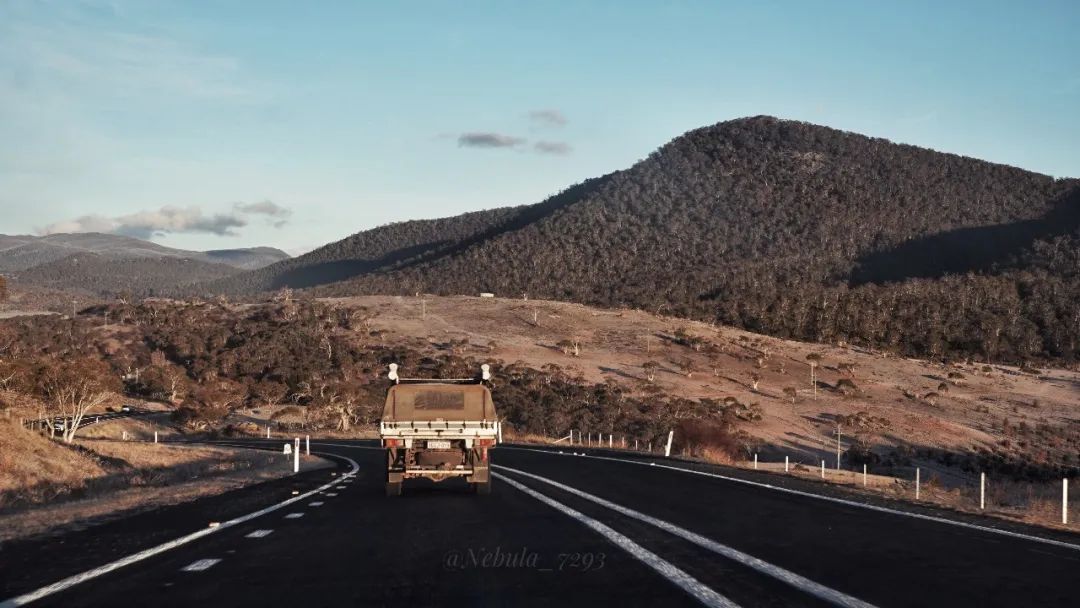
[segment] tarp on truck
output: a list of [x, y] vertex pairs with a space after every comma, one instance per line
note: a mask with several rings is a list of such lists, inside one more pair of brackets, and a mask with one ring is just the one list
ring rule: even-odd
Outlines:
[[391, 387], [387, 394], [382, 420], [387, 421], [428, 421], [441, 420], [466, 421], [495, 420], [496, 416], [490, 392], [486, 386], [478, 384], [469, 385], [435, 384], [399, 384]]

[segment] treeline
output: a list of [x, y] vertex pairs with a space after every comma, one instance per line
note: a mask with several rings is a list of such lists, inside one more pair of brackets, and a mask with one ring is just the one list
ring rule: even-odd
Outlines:
[[[746, 439], [738, 430], [739, 404], [635, 394], [616, 383], [593, 384], [552, 364], [539, 371], [522, 364], [483, 360], [485, 348], [456, 345], [434, 355], [403, 344], [386, 344], [370, 325], [371, 315], [366, 309], [341, 307], [313, 301], [287, 301], [240, 308], [214, 302], [180, 303], [154, 301], [138, 304], [110, 304], [81, 311], [78, 320], [50, 317], [0, 321], [0, 379], [6, 379], [3, 388], [41, 395], [40, 377], [50, 369], [68, 369], [94, 360], [108, 367], [103, 375], [122, 385], [125, 393], [177, 405], [176, 420], [197, 430], [223, 430], [227, 414], [241, 408], [293, 406], [307, 428], [348, 430], [355, 425], [373, 424], [381, 417], [388, 364], [394, 362], [416, 377], [468, 377], [477, 374], [481, 361], [492, 363], [500, 415], [515, 432], [563, 437], [570, 429], [608, 433], [656, 442], [680, 421], [689, 420], [725, 439], [726, 450], [743, 450]], [[100, 326], [109, 318], [106, 340]]]
[[1016, 362], [1030, 358], [1072, 361], [1078, 356], [1080, 305], [1080, 184], [1005, 166], [797, 122], [759, 117], [722, 123], [682, 135], [629, 169], [572, 188], [538, 205], [476, 213], [430, 222], [408, 222], [366, 231], [306, 256], [214, 284], [233, 293], [285, 286], [325, 285], [315, 292], [328, 295], [492, 292], [504, 296], [560, 299], [613, 307], [628, 306], [730, 324], [774, 335], [812, 341], [838, 340], [925, 357], [964, 357]]
[[116, 259], [85, 252], [41, 265], [13, 274], [17, 284], [50, 289], [87, 292], [99, 296], [115, 296], [121, 294], [142, 297], [175, 294], [180, 287], [208, 280], [230, 276], [240, 272], [236, 267], [192, 259], [168, 257], [152, 257]]

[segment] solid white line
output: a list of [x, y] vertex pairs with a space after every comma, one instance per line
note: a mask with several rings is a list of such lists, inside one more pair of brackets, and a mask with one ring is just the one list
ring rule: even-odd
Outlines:
[[271, 529], [261, 529], [253, 531], [245, 536], [247, 538], [263, 538], [271, 534], [274, 531]]
[[[785, 493], [896, 515], [955, 526], [1052, 545], [1064, 548], [1080, 551], [1080, 545], [1067, 542], [976, 524], [948, 519], [941, 517], [906, 511], [834, 497], [827, 496], [719, 474], [656, 463], [584, 454], [579, 454], [580, 457], [660, 468], [724, 480]], [[565, 455], [553, 451], [530, 448], [501, 447], [498, 449], [536, 452], [551, 455]]]
[[565, 491], [634, 519], [647, 523], [721, 555], [736, 562], [781, 581], [801, 591], [838, 606], [857, 608], [874, 608], [873, 605], [820, 584], [780, 567], [764, 561], [663, 520], [642, 513], [547, 478], [520, 470], [500, 465], [492, 465], [492, 467], [524, 476], [547, 484]]
[[201, 559], [181, 569], [183, 571], [189, 572], [204, 571], [208, 569], [221, 561], [221, 559], [209, 558], [211, 559]]
[[585, 525], [603, 536], [609, 541], [656, 571], [668, 580], [685, 591], [706, 606], [725, 608], [738, 608], [737, 604], [702, 583], [674, 565], [634, 542], [630, 539], [606, 525], [512, 479], [493, 472], [493, 476]]
[[[254, 512], [222, 523], [216, 527], [203, 528], [195, 532], [151, 548], [139, 552], [90, 570], [74, 575], [52, 584], [4, 601], [0, 602], [0, 608], [12, 608], [24, 605], [126, 566], [135, 563], [209, 535], [251, 520], [309, 497], [332, 486], [333, 481], [316, 489]], [[355, 473], [359, 468], [358, 463], [348, 457], [333, 455], [348, 461], [351, 465], [351, 472]]]
[[289, 519], [296, 519], [300, 518], [304, 516], [304, 513], [300, 512], [295, 512], [284, 515], [284, 518]]

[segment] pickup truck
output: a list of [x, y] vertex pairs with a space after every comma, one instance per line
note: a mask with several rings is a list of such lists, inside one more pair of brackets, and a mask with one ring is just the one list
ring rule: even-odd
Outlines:
[[487, 383], [490, 378], [489, 366], [483, 365], [481, 375], [474, 379], [404, 379], [398, 377], [396, 364], [391, 364], [389, 377], [393, 384], [388, 390], [379, 429], [382, 445], [386, 451], [386, 496], [400, 496], [404, 480], [412, 478], [427, 478], [437, 482], [462, 476], [478, 494], [489, 495], [491, 486], [490, 470], [491, 458], [490, 450], [500, 441], [501, 428]]

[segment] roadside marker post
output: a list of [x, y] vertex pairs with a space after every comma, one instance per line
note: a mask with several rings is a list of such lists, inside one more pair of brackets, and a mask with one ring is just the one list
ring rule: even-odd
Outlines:
[[758, 468], [758, 454], [756, 453], [754, 453], [754, 469], [757, 470]]
[[300, 447], [300, 441], [299, 437], [295, 437], [295, 443], [293, 452], [294, 456], [294, 473], [299, 473]]
[[980, 473], [980, 510], [985, 510], [985, 484], [986, 478], [985, 473]]
[[789, 473], [789, 457], [785, 455], [784, 468], [785, 473]]
[[266, 438], [269, 439], [271, 438], [271, 433], [270, 426], [267, 426], [266, 429]]
[[157, 444], [158, 442], [158, 431], [155, 431], [154, 434], [154, 443]]
[[821, 461], [821, 478], [824, 479], [825, 477], [825, 461], [823, 458]]
[[920, 476], [920, 468], [917, 467], [915, 473], [915, 480], [916, 484], [915, 493], [915, 499], [918, 501], [920, 498], [921, 483]]
[[673, 438], [674, 431], [672, 429], [669, 433], [665, 449], [665, 457], [670, 457], [671, 450], [672, 446]]
[[867, 464], [863, 463], [863, 486], [866, 487], [867, 485]]
[[305, 453], [306, 455], [310, 455], [310, 435], [306, 435], [305, 440]]
[[1063, 478], [1062, 495], [1062, 524], [1068, 524], [1068, 478]]
[[609, 432], [609, 443], [608, 447], [610, 448], [613, 448], [613, 434], [610, 434]]

